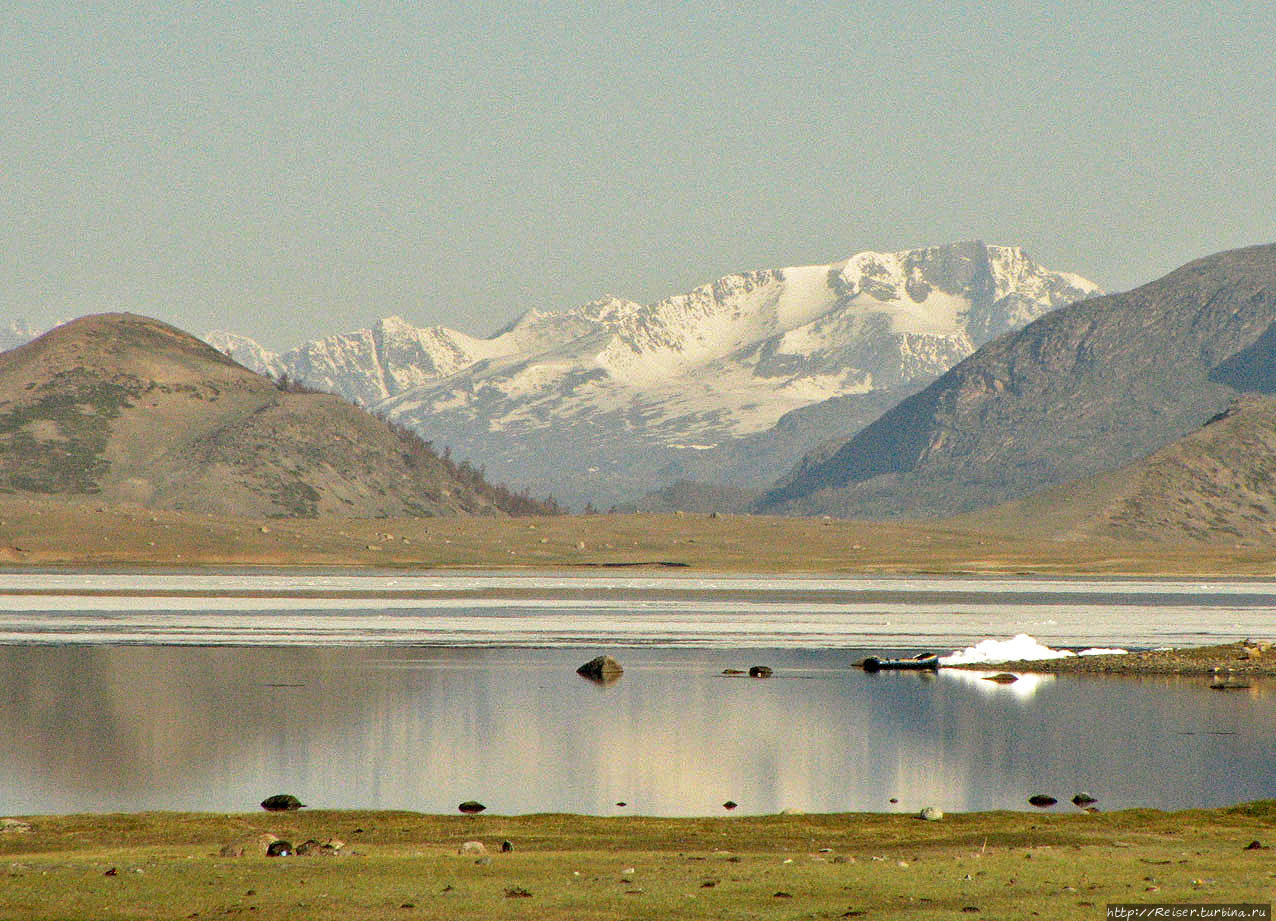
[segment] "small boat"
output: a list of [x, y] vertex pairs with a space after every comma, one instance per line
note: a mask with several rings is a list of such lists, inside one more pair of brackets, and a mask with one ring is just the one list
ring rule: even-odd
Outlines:
[[880, 671], [892, 670], [937, 671], [940, 665], [938, 653], [922, 653], [910, 658], [896, 659], [871, 656], [864, 659], [860, 665], [864, 671], [872, 673]]

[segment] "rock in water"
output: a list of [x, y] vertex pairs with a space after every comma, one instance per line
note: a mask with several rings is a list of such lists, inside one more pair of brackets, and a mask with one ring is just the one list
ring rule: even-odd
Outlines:
[[769, 678], [773, 676], [773, 670], [770, 666], [756, 665], [750, 667], [748, 671], [749, 676], [755, 678]]
[[1016, 682], [1019, 676], [1009, 673], [999, 673], [990, 676], [986, 676], [983, 680], [1001, 684], [1008, 684]]
[[601, 655], [580, 666], [576, 671], [579, 675], [596, 682], [607, 684], [612, 683], [619, 679], [623, 673], [623, 668], [615, 659], [607, 655]]
[[1030, 805], [1041, 808], [1046, 808], [1057, 804], [1057, 799], [1051, 796], [1043, 794], [1034, 794], [1027, 799]]
[[476, 814], [485, 810], [486, 806], [478, 801], [470, 800], [458, 804], [458, 810], [465, 814]]
[[304, 804], [295, 796], [288, 794], [277, 794], [267, 798], [260, 803], [262, 809], [273, 812], [292, 811], [304, 808]]

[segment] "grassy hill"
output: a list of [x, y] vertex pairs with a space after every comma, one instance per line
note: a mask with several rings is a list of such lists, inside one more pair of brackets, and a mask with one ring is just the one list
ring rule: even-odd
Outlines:
[[333, 396], [290, 389], [246, 369], [195, 338], [153, 319], [124, 314], [105, 314], [75, 320], [22, 347], [0, 354], [0, 493], [34, 496], [89, 497], [110, 504], [127, 503], [152, 508], [255, 517], [366, 517], [543, 512], [549, 509], [486, 483], [477, 469], [442, 458], [418, 439]]

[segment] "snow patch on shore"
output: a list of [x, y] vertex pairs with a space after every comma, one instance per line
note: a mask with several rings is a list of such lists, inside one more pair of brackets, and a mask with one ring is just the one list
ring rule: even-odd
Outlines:
[[1076, 652], [1048, 647], [1029, 635], [1021, 633], [1008, 640], [986, 639], [974, 645], [940, 658], [940, 665], [995, 664], [1018, 661], [1039, 661], [1077, 656], [1126, 654], [1128, 650], [1108, 648], [1089, 648]]

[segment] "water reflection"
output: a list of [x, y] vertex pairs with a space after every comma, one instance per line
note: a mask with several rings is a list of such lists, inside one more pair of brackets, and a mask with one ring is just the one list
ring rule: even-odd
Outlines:
[[1025, 701], [1029, 700], [1046, 686], [1054, 682], [1056, 676], [1049, 674], [1022, 673], [1015, 675], [1013, 681], [999, 681], [997, 677], [1008, 673], [996, 671], [982, 671], [950, 670], [943, 673], [948, 680], [967, 683], [985, 694], [1006, 694]]
[[[1104, 809], [1136, 804], [1167, 808], [1221, 804], [1276, 795], [1276, 768], [1269, 757], [1276, 732], [1268, 685], [1220, 694], [1198, 680], [1030, 678], [1002, 686], [959, 672], [865, 674], [848, 666], [858, 655], [847, 651], [750, 650], [745, 657], [723, 650], [624, 650], [624, 680], [599, 688], [574, 673], [592, 653], [561, 649], [0, 647], [0, 728], [13, 743], [0, 752], [0, 812], [6, 814], [157, 809], [250, 810], [267, 794], [289, 791], [313, 806], [391, 808], [450, 813], [462, 799], [480, 799], [494, 813], [552, 811], [678, 815], [721, 814], [724, 800], [736, 800], [740, 812], [878, 810], [1025, 808], [1028, 793], [1051, 792], [1063, 803], [1080, 789], [1094, 792]], [[775, 666], [774, 678], [725, 677], [721, 671], [759, 662]]]

